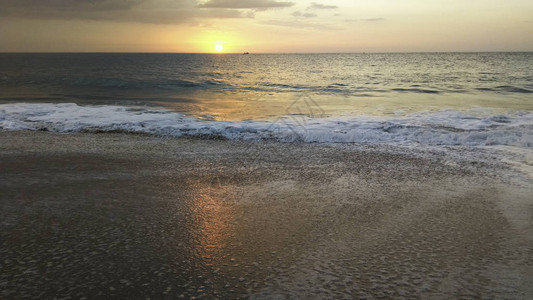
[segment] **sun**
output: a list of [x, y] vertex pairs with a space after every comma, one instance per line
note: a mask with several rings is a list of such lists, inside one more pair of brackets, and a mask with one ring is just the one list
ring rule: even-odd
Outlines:
[[217, 44], [216, 46], [215, 44], [215, 49], [217, 52], [221, 52], [223, 50], [223, 46], [221, 44]]

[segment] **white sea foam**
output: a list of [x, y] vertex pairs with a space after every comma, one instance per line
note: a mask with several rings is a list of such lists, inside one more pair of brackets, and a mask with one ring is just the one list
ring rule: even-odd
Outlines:
[[260, 140], [269, 139], [288, 142], [292, 141], [330, 143], [381, 143], [403, 145], [418, 145], [437, 146], [441, 145], [486, 146], [502, 145], [528, 149], [533, 148], [533, 112], [518, 112], [499, 114], [484, 110], [463, 112], [451, 110], [432, 112], [423, 112], [402, 116], [387, 117], [365, 116], [351, 116], [320, 118], [312, 118], [296, 115], [286, 116], [271, 120], [234, 122], [226, 121], [205, 121], [167, 110], [142, 107], [108, 106], [81, 106], [74, 104], [50, 104], [19, 103], [0, 105], [0, 130], [46, 130], [56, 132], [101, 131], [120, 131], [155, 134], [169, 136], [191, 136], [212, 135], [234, 140]]

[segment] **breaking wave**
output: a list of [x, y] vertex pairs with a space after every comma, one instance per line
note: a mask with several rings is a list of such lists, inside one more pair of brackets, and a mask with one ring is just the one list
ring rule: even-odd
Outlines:
[[218, 137], [233, 140], [273, 140], [285, 142], [334, 143], [355, 143], [413, 145], [426, 145], [430, 146], [447, 145], [481, 146], [498, 145], [533, 148], [533, 112], [492, 113], [486, 110], [470, 110], [465, 112], [452, 110], [445, 110], [390, 117], [364, 116], [348, 116], [325, 118], [311, 118], [299, 115], [289, 115], [275, 119], [256, 121], [207, 121], [164, 109], [156, 109], [143, 107], [109, 106], [80, 106], [76, 104], [48, 104], [18, 103], [0, 105], [0, 130], [40, 130], [63, 133], [74, 132], [111, 132], [116, 131], [136, 133], [146, 133], [164, 136], [181, 137], [179, 136]]

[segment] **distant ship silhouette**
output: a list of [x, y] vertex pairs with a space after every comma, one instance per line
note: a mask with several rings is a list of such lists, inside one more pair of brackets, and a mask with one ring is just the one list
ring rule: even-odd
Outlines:
[[243, 55], [248, 55], [250, 53], [248, 52], [244, 52]]

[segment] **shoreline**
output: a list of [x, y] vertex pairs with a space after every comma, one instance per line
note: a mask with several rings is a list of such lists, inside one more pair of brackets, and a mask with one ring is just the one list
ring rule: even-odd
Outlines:
[[148, 297], [244, 297], [258, 299], [278, 297], [319, 298], [365, 297], [412, 298], [476, 297], [526, 299], [533, 297], [532, 223], [531, 183], [517, 184], [501, 176], [506, 172], [499, 167], [467, 158], [457, 161], [446, 153], [416, 156], [387, 150], [379, 146], [264, 143], [193, 139], [110, 133], [85, 133], [63, 134], [21, 131], [12, 132], [0, 131], [0, 201], [2, 208], [1, 237], [2, 273], [0, 279], [2, 297]]

